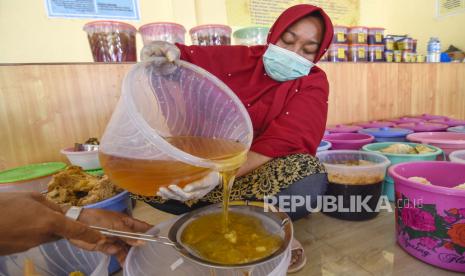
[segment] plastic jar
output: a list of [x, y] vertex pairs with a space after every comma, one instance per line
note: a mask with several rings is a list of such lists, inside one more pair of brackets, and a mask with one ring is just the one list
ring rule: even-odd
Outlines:
[[426, 56], [422, 54], [417, 54], [416, 58], [416, 62], [419, 63], [424, 63], [426, 60]]
[[412, 39], [412, 51], [416, 53], [417, 45], [417, 39]]
[[348, 39], [347, 40], [348, 30], [349, 28], [346, 26], [340, 26], [336, 25], [335, 27], [334, 25], [334, 34], [332, 42], [341, 44], [347, 43]]
[[83, 30], [87, 32], [88, 38], [94, 61], [97, 62], [120, 62], [137, 61], [136, 48], [136, 28], [129, 24], [123, 22], [111, 21], [93, 21], [84, 25]]
[[144, 45], [146, 45], [153, 41], [164, 41], [172, 43], [178, 43], [185, 44], [185, 37], [186, 29], [181, 25], [176, 23], [166, 22], [155, 22], [153, 23], [145, 24], [138, 29], [142, 37]]
[[402, 53], [402, 62], [408, 63], [413, 61], [411, 61], [412, 59], [412, 54], [411, 50], [403, 50]]
[[383, 60], [384, 45], [370, 45], [368, 48], [368, 61], [373, 62], [382, 62]]
[[366, 44], [353, 44], [349, 46], [349, 61], [356, 62], [366, 62], [368, 59], [368, 45]]
[[192, 40], [192, 44], [195, 45], [207, 46], [212, 45], [231, 45], [231, 29], [228, 25], [212, 24], [207, 25], [202, 25], [192, 28], [189, 32]]
[[331, 44], [328, 50], [328, 61], [333, 62], [344, 62], [348, 61], [348, 45], [346, 44]]
[[402, 51], [396, 50], [392, 53], [394, 53], [394, 62], [398, 63], [402, 62]]
[[348, 40], [349, 44], [365, 44], [367, 43], [368, 29], [367, 27], [359, 26], [353, 26], [355, 27], [350, 27], [348, 31]]
[[381, 45], [383, 44], [384, 34], [384, 28], [379, 28], [373, 27], [375, 28], [369, 28], [368, 31], [368, 44], [373, 45]]
[[393, 51], [394, 49], [394, 40], [392, 36], [386, 36], [383, 41], [384, 41], [385, 49], [389, 51]]
[[255, 45], [265, 45], [269, 31], [269, 27], [246, 27], [235, 31], [233, 34], [234, 40], [236, 45], [244, 45], [248, 46]]
[[399, 50], [412, 50], [413, 45], [412, 38], [408, 37], [405, 37], [396, 42], [398, 51]]
[[393, 62], [394, 60], [394, 52], [392, 51], [385, 51], [384, 54], [384, 61], [387, 62]]

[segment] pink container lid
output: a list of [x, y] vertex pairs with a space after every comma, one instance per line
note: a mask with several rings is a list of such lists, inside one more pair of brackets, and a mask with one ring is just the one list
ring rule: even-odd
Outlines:
[[428, 121], [438, 119], [444, 119], [449, 117], [440, 115], [427, 114], [426, 113], [418, 116], [414, 116], [412, 117], [422, 119]]
[[107, 31], [115, 29], [131, 32], [137, 32], [137, 29], [133, 26], [127, 23], [118, 21], [106, 20], [98, 20], [100, 21], [95, 21], [89, 22], [84, 25], [83, 30], [87, 32], [92, 31], [100, 31], [96, 29], [103, 29]]
[[357, 125], [362, 127], [365, 128], [378, 128], [389, 127], [393, 127], [395, 124], [391, 122], [383, 121], [368, 121], [370, 122], [358, 123]]
[[366, 134], [356, 133], [333, 133], [325, 136], [325, 140], [330, 142], [332, 145], [332, 149], [350, 149], [359, 150], [361, 147], [374, 141], [374, 136]]
[[145, 24], [139, 27], [139, 32], [143, 32], [149, 28], [166, 27], [171, 27], [177, 31], [182, 32], [183, 34], [187, 31], [186, 30], [181, 24], [170, 22], [155, 22], [151, 23]]
[[362, 129], [363, 128], [359, 126], [345, 125], [338, 125], [331, 127], [327, 128], [327, 130], [331, 133], [354, 133]]
[[397, 127], [412, 130], [416, 132], [430, 132], [445, 131], [448, 127], [447, 125], [443, 124], [424, 122], [418, 122], [414, 123], [405, 123], [396, 125]]
[[465, 120], [459, 120], [448, 118], [445, 118], [441, 119], [435, 119], [430, 121], [430, 122], [435, 123], [444, 124], [450, 126], [448, 127], [463, 126], [461, 125], [465, 126]]
[[447, 132], [423, 132], [421, 133], [415, 133], [407, 135], [407, 139], [411, 141], [423, 143], [430, 143], [450, 145], [465, 146], [465, 133]]
[[409, 117], [400, 117], [402, 118], [394, 119], [389, 119], [388, 121], [392, 122], [396, 124], [411, 123], [422, 122], [426, 121], [425, 120], [417, 118]]
[[218, 29], [226, 33], [230, 34], [232, 30], [229, 26], [220, 24], [204, 24], [206, 25], [201, 25], [191, 28], [189, 32], [191, 35], [199, 31], [211, 29], [215, 29], [218, 30]]

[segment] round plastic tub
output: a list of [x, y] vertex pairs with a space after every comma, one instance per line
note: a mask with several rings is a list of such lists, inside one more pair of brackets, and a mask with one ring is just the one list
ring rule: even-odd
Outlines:
[[356, 124], [364, 128], [378, 128], [389, 127], [393, 127], [395, 124], [391, 122], [383, 121], [368, 121], [370, 122], [360, 123]]
[[415, 132], [437, 132], [444, 131], [446, 130], [448, 126], [444, 124], [435, 123], [421, 122], [418, 122], [414, 123], [408, 123], [398, 124], [397, 127], [407, 129], [413, 130]]
[[366, 44], [367, 42], [368, 33], [368, 29], [367, 27], [359, 26], [353, 26], [355, 27], [350, 27], [348, 31], [348, 38], [349, 44]]
[[390, 63], [394, 61], [394, 53], [395, 52], [391, 51], [386, 50], [385, 52], [384, 50], [383, 58], [385, 62], [389, 62]]
[[452, 132], [465, 133], [465, 126], [458, 126], [456, 127], [451, 127], [447, 129], [448, 132]]
[[39, 275], [56, 276], [63, 276], [75, 271], [79, 271], [88, 276], [108, 276], [107, 269], [110, 257], [98, 252], [85, 251], [74, 246], [66, 240], [63, 239], [58, 241], [49, 243], [36, 247], [24, 252], [5, 256], [0, 256], [0, 275], [24, 275], [24, 264], [26, 260], [30, 260], [33, 264], [35, 269]]
[[[202, 146], [205, 153], [213, 147], [220, 148], [229, 147], [237, 157], [231, 166], [236, 166], [245, 161], [246, 153], [250, 147], [253, 137], [252, 123], [245, 107], [233, 91], [217, 78], [198, 66], [180, 60], [161, 68], [150, 62], [138, 63], [132, 66], [123, 81], [121, 96], [103, 135], [99, 148], [100, 163], [108, 177], [122, 188], [137, 195], [153, 196], [160, 187], [166, 187], [176, 181], [181, 188], [193, 181], [203, 177], [212, 171], [220, 168], [226, 170], [230, 168], [215, 160], [206, 159], [197, 148]], [[179, 139], [164, 139], [170, 137]], [[194, 152], [193, 147], [197, 147]]]
[[267, 40], [267, 37], [269, 32], [269, 28], [267, 27], [246, 27], [235, 31], [233, 34], [234, 40], [236, 45], [244, 45], [248, 46], [257, 45], [265, 45]]
[[426, 114], [426, 113], [418, 116], [414, 116], [414, 118], [417, 118], [427, 121], [439, 119], [446, 119], [449, 117], [445, 116], [429, 114]]
[[457, 150], [459, 151], [455, 151], [449, 154], [449, 158], [451, 162], [461, 163], [465, 163], [465, 150]]
[[370, 45], [368, 48], [368, 61], [371, 62], [383, 62], [384, 59], [383, 58], [384, 46], [382, 45]]
[[181, 25], [176, 23], [166, 22], [156, 22], [152, 23], [146, 24], [138, 28], [143, 40], [143, 44], [146, 45], [153, 41], [164, 41], [172, 43], [176, 43], [185, 44], [185, 37], [186, 29]]
[[92, 151], [74, 151], [74, 147], [69, 147], [71, 148], [66, 148], [61, 150], [60, 152], [66, 156], [72, 165], [80, 166], [81, 167], [85, 170], [92, 170], [101, 168], [98, 155], [98, 150]]
[[[416, 258], [424, 262], [446, 269], [459, 272], [465, 272], [465, 263], [461, 261], [465, 250], [464, 234], [465, 226], [464, 222], [465, 212], [465, 190], [450, 188], [465, 183], [465, 164], [440, 161], [420, 161], [394, 165], [389, 170], [389, 175], [394, 179], [396, 199], [396, 235], [398, 244], [407, 252]], [[410, 177], [424, 177], [434, 185], [425, 185], [409, 180]]]
[[50, 162], [48, 163], [43, 163], [27, 165], [3, 171], [0, 172], [0, 192], [16, 192], [21, 191], [26, 192], [43, 192], [47, 190], [47, 184], [51, 181], [52, 175], [66, 168], [66, 164], [59, 162]]
[[402, 118], [392, 119], [387, 120], [396, 124], [410, 123], [414, 123], [423, 122], [425, 121], [422, 119], [410, 117], [400, 117]]
[[[334, 150], [317, 153], [318, 158], [326, 168], [329, 180], [326, 195], [327, 196], [335, 197], [336, 204], [350, 210], [338, 210], [340, 207], [334, 211], [323, 210], [323, 213], [338, 218], [348, 220], [365, 220], [373, 218], [377, 216], [379, 212], [376, 211], [379, 201], [381, 195], [382, 183], [384, 181], [386, 170], [390, 163], [386, 157], [380, 154], [368, 152], [348, 150]], [[349, 209], [351, 202], [355, 200], [366, 201], [366, 197], [372, 197], [366, 202], [371, 210], [363, 208], [357, 211], [354, 207]], [[352, 165], [345, 164], [347, 162], [353, 162], [368, 161], [372, 164]]]
[[396, 50], [394, 51], [393, 52], [394, 58], [394, 62], [397, 63], [403, 62], [402, 61], [402, 51]]
[[368, 44], [373, 45], [383, 45], [384, 35], [384, 28], [380, 28], [375, 27], [371, 28], [368, 28]]
[[349, 45], [349, 61], [354, 62], [366, 62], [368, 59], [368, 45], [366, 44], [353, 44]]
[[407, 136], [407, 140], [414, 142], [420, 142], [418, 143], [429, 144], [441, 148], [447, 156], [453, 151], [465, 149], [465, 133], [443, 132], [424, 132], [420, 133], [414, 133]]
[[446, 119], [435, 119], [430, 121], [431, 123], [435, 123], [447, 125], [448, 127], [465, 126], [465, 120], [459, 120], [448, 118], [444, 118]]
[[[430, 148], [436, 151], [431, 153], [417, 154], [406, 154], [384, 153], [379, 151], [393, 144], [398, 144], [391, 142], [384, 142], [382, 143], [376, 143], [365, 145], [362, 149], [369, 152], [376, 152], [381, 154], [387, 157], [390, 161], [392, 166], [393, 165], [400, 163], [416, 161], [432, 161], [437, 160], [440, 155], [444, 153], [442, 150], [434, 146], [428, 145], [429, 149]], [[389, 201], [395, 201], [394, 182], [392, 178], [388, 175], [387, 175], [383, 184], [383, 194], [388, 196]], [[413, 143], [402, 143], [414, 147], [419, 144]]]
[[[291, 246], [280, 255], [264, 263], [255, 265], [251, 270], [251, 274], [247, 269], [234, 268], [226, 269], [211, 268], [197, 264], [185, 258], [181, 258], [180, 254], [173, 247], [158, 243], [147, 243], [145, 245], [131, 248], [125, 263], [124, 276], [154, 275], [154, 271], [158, 275], [182, 276], [187, 275], [193, 276], [216, 275], [243, 275], [264, 276], [268, 275], [275, 276], [284, 276], [286, 275], [291, 256]], [[163, 222], [148, 231], [148, 234], [156, 234], [166, 237], [170, 227], [174, 223], [174, 219], [169, 221]]]
[[207, 46], [212, 45], [231, 45], [231, 29], [228, 25], [213, 24], [208, 25], [202, 25], [192, 28], [189, 32], [192, 40], [192, 44], [195, 45]]
[[333, 62], [344, 62], [348, 61], [348, 45], [346, 44], [331, 44], [327, 52], [328, 54], [328, 61]]
[[320, 143], [319, 147], [317, 148], [317, 152], [326, 151], [330, 149], [332, 145], [331, 144], [330, 142], [322, 140]]
[[136, 41], [135, 37], [137, 32], [136, 28], [129, 24], [123, 22], [111, 21], [95, 21], [85, 24], [83, 28], [88, 34], [88, 38], [94, 61], [97, 62], [132, 62], [137, 61], [136, 45]]
[[331, 142], [332, 146], [332, 149], [338, 149], [359, 150], [363, 146], [370, 143], [374, 141], [374, 137], [372, 135], [357, 133], [333, 133], [325, 136], [325, 140]]
[[414, 132], [411, 130], [399, 128], [383, 127], [381, 128], [371, 128], [360, 130], [359, 133], [362, 133], [371, 135], [375, 137], [375, 142], [402, 142], [406, 141], [406, 137], [409, 133], [410, 134]]
[[337, 126], [327, 128], [327, 130], [331, 133], [354, 133], [362, 129], [363, 128], [359, 126], [347, 125], [335, 125]]
[[332, 43], [338, 44], [346, 44], [348, 41], [347, 37], [348, 33], [348, 27], [346, 26], [336, 25], [332, 28], [334, 29], [334, 34], [333, 38]]

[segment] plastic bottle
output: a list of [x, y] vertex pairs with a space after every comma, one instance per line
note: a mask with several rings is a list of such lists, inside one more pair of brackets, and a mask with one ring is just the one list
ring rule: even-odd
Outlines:
[[441, 49], [441, 45], [439, 39], [436, 37], [431, 37], [429, 41], [428, 40], [427, 51], [427, 62], [440, 62]]

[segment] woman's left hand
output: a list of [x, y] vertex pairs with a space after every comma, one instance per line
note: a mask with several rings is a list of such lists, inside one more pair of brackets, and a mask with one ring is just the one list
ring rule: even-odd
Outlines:
[[[130, 217], [124, 214], [112, 211], [97, 209], [83, 209], [79, 217], [78, 221], [87, 225], [97, 226], [122, 231], [144, 233], [149, 230], [152, 226], [146, 223]], [[87, 250], [100, 251], [110, 255], [115, 255], [120, 263], [123, 264], [127, 254], [129, 252], [130, 246], [137, 246], [143, 244], [143, 242], [132, 239], [123, 239], [112, 237], [106, 237], [105, 242], [97, 244], [92, 244], [81, 241], [73, 240], [69, 240], [74, 244], [79, 247]]]

